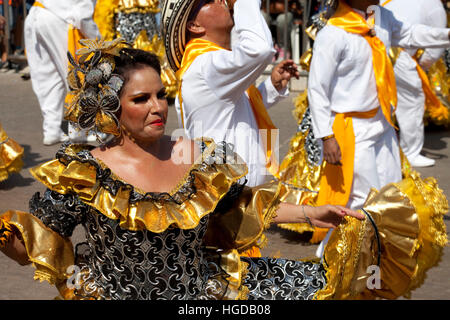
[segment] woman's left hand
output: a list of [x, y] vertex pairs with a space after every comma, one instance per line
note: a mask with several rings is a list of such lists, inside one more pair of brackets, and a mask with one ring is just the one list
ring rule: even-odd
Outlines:
[[346, 208], [341, 206], [331, 205], [325, 205], [316, 207], [309, 206], [305, 206], [304, 211], [306, 215], [314, 226], [324, 228], [336, 228], [343, 220], [344, 216], [351, 216], [356, 218], [360, 220], [364, 220], [365, 216], [363, 213]]

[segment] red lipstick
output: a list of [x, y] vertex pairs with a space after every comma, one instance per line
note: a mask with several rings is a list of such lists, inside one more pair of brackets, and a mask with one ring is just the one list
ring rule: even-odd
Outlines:
[[164, 125], [164, 121], [163, 123], [162, 119], [157, 119], [153, 121], [149, 124], [151, 125], [162, 126]]

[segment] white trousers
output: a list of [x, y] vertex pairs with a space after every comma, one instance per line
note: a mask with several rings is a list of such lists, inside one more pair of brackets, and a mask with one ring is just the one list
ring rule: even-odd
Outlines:
[[60, 137], [62, 133], [61, 126], [64, 110], [64, 101], [67, 90], [66, 80], [68, 68], [67, 50], [68, 48], [68, 29], [69, 25], [64, 21], [48, 10], [35, 6], [30, 9], [25, 21], [24, 33], [26, 52], [28, 63], [30, 70], [30, 76], [33, 90], [37, 97], [41, 110], [43, 118], [43, 131], [44, 137], [53, 138]]
[[[355, 147], [354, 170], [352, 188], [347, 206], [354, 210], [362, 209], [371, 188], [379, 190], [384, 186], [390, 183], [398, 182], [402, 179], [401, 164], [398, 141], [394, 128], [387, 122], [380, 108], [376, 116], [369, 119], [353, 118], [353, 125], [355, 137]], [[328, 241], [330, 235], [333, 230], [331, 229], [316, 251], [317, 257], [322, 257], [325, 245]], [[340, 151], [344, 153], [345, 149]]]
[[416, 63], [409, 54], [403, 51], [398, 58], [394, 68], [396, 79], [398, 98], [398, 104], [396, 114], [400, 131], [400, 146], [408, 159], [412, 159], [419, 155], [423, 147], [424, 141], [424, 124], [423, 120], [425, 108], [425, 96], [422, 87], [422, 82], [418, 74], [416, 67]]
[[362, 208], [369, 192], [373, 188], [378, 190], [389, 183], [398, 182], [402, 179], [401, 164], [398, 140], [394, 129], [386, 120], [380, 108], [376, 116], [372, 118], [368, 119], [353, 118], [353, 124], [355, 136], [355, 148], [354, 171], [352, 188], [347, 206], [348, 207], [355, 210]]

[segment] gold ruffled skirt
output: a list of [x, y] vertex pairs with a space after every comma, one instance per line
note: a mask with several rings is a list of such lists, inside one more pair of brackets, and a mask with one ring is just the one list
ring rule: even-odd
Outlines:
[[16, 173], [20, 171], [23, 166], [23, 162], [22, 158], [24, 150], [17, 142], [10, 138], [8, 136], [0, 124], [0, 181], [6, 180], [12, 173]]
[[333, 231], [325, 248], [324, 258], [328, 282], [325, 288], [316, 293], [315, 299], [394, 299], [402, 296], [409, 297], [412, 290], [418, 288], [424, 281], [426, 272], [440, 261], [443, 249], [448, 241], [443, 217], [448, 211], [448, 202], [442, 191], [438, 187], [434, 178], [421, 179], [416, 172], [399, 182], [387, 185], [379, 191], [373, 189], [364, 206], [368, 217], [362, 221], [347, 217], [345, 222]]

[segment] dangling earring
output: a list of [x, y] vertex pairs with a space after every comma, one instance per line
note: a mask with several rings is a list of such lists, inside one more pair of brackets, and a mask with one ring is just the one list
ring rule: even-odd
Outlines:
[[122, 123], [121, 128], [122, 134], [125, 133], [132, 142], [135, 143], [136, 141], [135, 139], [131, 134], [125, 127]]

